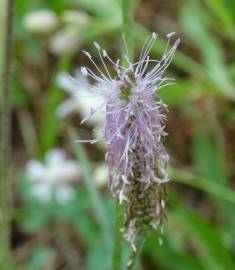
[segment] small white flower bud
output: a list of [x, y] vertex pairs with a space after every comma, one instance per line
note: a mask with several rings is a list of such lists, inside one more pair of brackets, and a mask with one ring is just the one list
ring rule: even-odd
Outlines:
[[68, 29], [66, 28], [56, 33], [50, 40], [49, 46], [51, 51], [56, 54], [58, 55], [62, 55], [67, 53], [75, 51], [78, 48], [79, 44], [79, 40], [78, 33], [72, 29]]

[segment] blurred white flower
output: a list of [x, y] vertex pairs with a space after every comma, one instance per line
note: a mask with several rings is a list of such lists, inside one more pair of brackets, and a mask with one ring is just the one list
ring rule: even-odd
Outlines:
[[[62, 118], [70, 114], [78, 112], [81, 114], [82, 118], [85, 118], [90, 112], [91, 108], [95, 108], [99, 105], [104, 103], [105, 101], [103, 96], [93, 92], [88, 88], [88, 84], [87, 77], [83, 76], [78, 70], [75, 74], [76, 78], [76, 84], [74, 81], [68, 74], [64, 73], [60, 74], [57, 79], [58, 85], [70, 95], [70, 98], [65, 101], [58, 107], [57, 112], [58, 116]], [[102, 112], [96, 114], [92, 117], [87, 120], [87, 122], [89, 125], [97, 127], [97, 129], [104, 125], [105, 116]]]
[[68, 53], [74, 52], [78, 47], [80, 43], [80, 41], [77, 29], [71, 27], [67, 27], [63, 29], [54, 34], [51, 38], [49, 42], [49, 47], [51, 51], [51, 52], [57, 55], [62, 55]]
[[56, 29], [59, 23], [57, 16], [53, 11], [48, 10], [44, 9], [46, 10], [41, 10], [33, 11], [27, 14], [26, 15], [23, 20], [24, 28], [30, 32], [37, 34], [45, 34], [50, 33]]
[[106, 164], [103, 163], [99, 165], [95, 168], [93, 178], [94, 176], [94, 180], [97, 185], [97, 186], [102, 187], [106, 185], [108, 181], [109, 177], [108, 172], [108, 168]]
[[45, 163], [42, 163], [36, 160], [32, 160], [28, 161], [26, 168], [26, 174], [28, 178], [33, 184], [31, 188], [31, 194], [36, 198], [45, 203], [49, 202], [52, 198], [54, 196], [58, 203], [65, 204], [75, 196], [75, 192], [73, 188], [70, 184], [81, 177], [81, 170], [79, 164], [75, 161], [66, 159], [64, 150], [56, 149], [48, 152], [45, 158]]

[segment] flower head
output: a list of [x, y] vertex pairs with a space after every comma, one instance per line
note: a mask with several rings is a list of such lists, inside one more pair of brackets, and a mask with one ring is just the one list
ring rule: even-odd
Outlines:
[[59, 149], [55, 149], [48, 152], [45, 159], [45, 163], [42, 163], [36, 160], [32, 160], [28, 161], [26, 168], [26, 173], [27, 177], [32, 183], [31, 192], [32, 196], [44, 203], [48, 202], [52, 199], [53, 195], [59, 204], [65, 204], [73, 198], [75, 194], [73, 187], [71, 186], [71, 182], [81, 177], [81, 169], [76, 161], [66, 159], [64, 151]]
[[[89, 84], [88, 78], [83, 76], [80, 71], [76, 70], [75, 75], [76, 80], [80, 84], [74, 87], [74, 84], [69, 77], [67, 73], [60, 73], [57, 78], [57, 83], [63, 90], [69, 94], [69, 98], [59, 105], [56, 112], [59, 117], [62, 118], [74, 113], [80, 113], [82, 117], [86, 117], [89, 113], [91, 107], [96, 106], [97, 103], [101, 103], [105, 102], [104, 96], [98, 95], [91, 95], [90, 89], [87, 85]], [[92, 126], [96, 126], [100, 128], [104, 124], [105, 120], [105, 115], [101, 113], [95, 115], [92, 118], [88, 119], [87, 123]]]
[[[139, 60], [134, 63], [130, 62], [128, 56], [124, 56], [129, 66], [125, 67], [121, 65], [119, 59], [115, 62], [111, 59], [105, 50], [102, 50], [99, 44], [95, 42], [94, 45], [97, 49], [102, 66], [98, 66], [88, 52], [84, 52], [96, 69], [96, 73], [89, 68], [82, 67], [81, 72], [86, 77], [90, 77], [96, 84], [88, 86], [90, 90], [99, 93], [105, 97], [105, 101], [96, 108], [90, 110], [90, 113], [81, 121], [84, 122], [100, 111], [105, 109], [106, 118], [103, 138], [107, 145], [106, 159], [109, 170], [111, 193], [122, 203], [124, 200], [126, 204], [126, 221], [124, 231], [124, 235], [134, 248], [136, 239], [140, 232], [147, 230], [151, 227], [156, 228], [162, 225], [164, 219], [165, 197], [165, 188], [164, 184], [169, 180], [166, 170], [169, 157], [163, 145], [162, 140], [166, 134], [164, 128], [165, 117], [164, 113], [166, 106], [161, 100], [157, 94], [159, 89], [171, 83], [173, 79], [164, 76], [165, 71], [169, 65], [180, 41], [178, 38], [170, 49], [169, 46], [170, 41], [174, 33], [167, 34], [168, 42], [166, 48], [160, 60], [154, 60], [150, 58], [149, 53], [157, 37], [157, 33], [153, 33], [151, 37], [146, 40], [141, 52]], [[107, 61], [113, 68], [112, 72], [108, 67]]]
[[55, 12], [45, 9], [40, 10], [32, 11], [26, 14], [23, 19], [23, 23], [26, 30], [32, 33], [37, 34], [49, 34], [56, 30], [59, 25], [59, 20]]

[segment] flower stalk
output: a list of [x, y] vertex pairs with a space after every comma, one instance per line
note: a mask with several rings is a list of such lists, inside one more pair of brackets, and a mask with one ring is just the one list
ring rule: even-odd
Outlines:
[[[98, 66], [89, 52], [83, 51], [96, 69], [96, 73], [89, 67], [81, 67], [81, 72], [83, 76], [92, 78], [95, 82], [87, 85], [91, 92], [99, 93], [105, 97], [105, 101], [95, 108], [91, 108], [89, 114], [83, 119], [82, 124], [105, 109], [105, 125], [100, 139], [84, 140], [79, 142], [87, 142], [94, 143], [101, 139], [105, 141], [107, 148], [105, 159], [109, 170], [109, 186], [111, 194], [116, 198], [119, 204], [124, 204], [125, 208], [124, 222], [122, 230], [123, 236], [130, 244], [134, 252], [139, 253], [139, 238], [145, 238], [151, 229], [159, 229], [162, 234], [164, 230], [166, 191], [165, 185], [169, 180], [166, 169], [169, 158], [162, 141], [166, 135], [164, 131], [166, 118], [165, 114], [166, 106], [158, 95], [158, 90], [170, 84], [175, 79], [165, 76], [165, 72], [169, 65], [180, 42], [180, 38], [176, 40], [172, 47], [168, 46], [174, 33], [167, 34], [168, 42], [162, 57], [160, 60], [151, 59], [149, 55], [151, 49], [157, 38], [157, 34], [153, 33], [145, 40], [138, 62], [131, 62], [127, 54], [124, 57], [128, 65], [121, 65], [119, 59], [115, 63], [107, 53], [96, 41], [94, 45], [98, 52], [102, 66]], [[114, 257], [113, 265], [120, 266], [121, 254], [117, 251], [123, 247], [119, 235], [122, 222], [118, 220], [122, 214], [122, 208], [117, 207], [116, 220], [115, 233], [114, 254], [120, 255]], [[106, 63], [112, 64], [116, 76], [111, 76]], [[72, 78], [75, 87], [83, 83]]]
[[132, 61], [134, 56], [134, 30], [134, 24], [133, 5], [132, 0], [122, 0], [122, 12], [123, 24], [123, 28], [124, 38], [126, 42], [125, 46], [122, 47], [122, 59], [123, 65], [125, 65], [126, 59], [125, 60], [125, 56], [128, 52], [128, 57], [130, 61]]
[[124, 205], [117, 202], [116, 204], [115, 217], [114, 237], [114, 241], [113, 258], [113, 270], [119, 270], [121, 269], [122, 257], [122, 248], [123, 236], [121, 230], [123, 228], [124, 220]]
[[11, 89], [10, 85], [11, 61], [12, 39], [13, 10], [14, 8], [14, 0], [1, 0], [0, 3], [0, 73], [0, 145], [0, 265], [4, 265], [5, 269], [9, 266], [10, 252], [10, 211], [11, 207], [10, 198], [10, 187], [11, 187], [9, 175], [9, 170], [8, 166], [9, 162], [10, 146], [10, 95]]
[[[130, 60], [131, 62], [134, 56], [134, 50], [133, 27], [134, 23], [133, 16], [133, 10], [132, 1], [130, 0], [122, 0], [122, 9], [123, 27], [125, 46], [122, 47], [122, 62], [124, 66], [126, 61], [125, 56], [127, 52]], [[114, 239], [113, 262], [113, 270], [119, 270], [121, 269], [122, 257], [122, 240], [123, 242], [122, 230], [124, 222], [124, 205], [119, 203], [117, 200], [116, 207], [115, 221], [114, 234]]]
[[[157, 60], [150, 58], [149, 54], [157, 38], [157, 34], [153, 33], [145, 41], [138, 60], [134, 63], [129, 55], [129, 51], [133, 53], [133, 48], [129, 49], [127, 44], [134, 44], [128, 38], [126, 42], [124, 34], [124, 41], [126, 48], [123, 52], [121, 65], [119, 60], [113, 61], [106, 51], [97, 42], [93, 42], [99, 56], [101, 65], [97, 65], [91, 54], [85, 50], [84, 53], [96, 69], [95, 73], [90, 67], [81, 67], [81, 72], [83, 76], [92, 78], [94, 82], [86, 84], [91, 93], [101, 94], [106, 100], [95, 108], [90, 108], [90, 112], [80, 123], [84, 123], [105, 109], [105, 123], [102, 131], [101, 139], [105, 141], [107, 148], [105, 159], [109, 170], [109, 186], [111, 194], [117, 199], [118, 203], [125, 206], [124, 222], [119, 218], [123, 216], [122, 207], [117, 207], [114, 248], [114, 257], [113, 264], [115, 270], [119, 270], [121, 263], [121, 256], [122, 242], [119, 234], [121, 227], [124, 238], [130, 243], [136, 258], [141, 248], [140, 239], [145, 239], [150, 229], [159, 229], [162, 234], [164, 230], [166, 196], [165, 185], [169, 180], [166, 169], [169, 158], [162, 141], [166, 135], [164, 131], [166, 118], [165, 113], [166, 107], [158, 94], [159, 89], [171, 84], [174, 79], [165, 76], [165, 72], [169, 65], [180, 42], [179, 38], [170, 46], [171, 39], [175, 32], [167, 34], [168, 41], [165, 50], [161, 59]], [[125, 28], [125, 18], [127, 18], [127, 25], [132, 25], [129, 21], [131, 17], [126, 15], [124, 19], [124, 30]], [[76, 87], [83, 82], [71, 78]], [[130, 263], [128, 263], [128, 267], [135, 264], [132, 258]], [[93, 143], [99, 140], [92, 140], [82, 141]], [[109, 71], [110, 64], [113, 68], [113, 73]], [[126, 8], [127, 0], [122, 6]], [[128, 10], [123, 8], [123, 13]]]

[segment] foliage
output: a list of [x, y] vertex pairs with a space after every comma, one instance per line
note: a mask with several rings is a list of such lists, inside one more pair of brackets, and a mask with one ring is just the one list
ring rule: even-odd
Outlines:
[[[122, 42], [122, 20], [120, 4], [118, 0], [82, 0], [32, 1], [22, 0], [16, 2], [15, 37], [15, 65], [13, 77], [12, 99], [13, 141], [14, 155], [12, 159], [14, 166], [14, 188], [13, 231], [13, 253], [16, 266], [11, 269], [74, 269], [101, 270], [110, 269], [112, 254], [112, 236], [114, 228], [114, 199], [107, 193], [107, 188], [98, 186], [93, 179], [97, 161], [104, 162], [104, 150], [102, 145], [88, 145], [74, 142], [80, 138], [93, 137], [92, 127], [79, 125], [80, 116], [77, 114], [62, 120], [56, 115], [56, 109], [66, 97], [55, 79], [62, 71], [71, 72], [76, 67], [81, 67], [86, 60], [82, 56], [81, 49], [93, 50], [91, 44], [94, 40], [98, 40], [114, 58], [119, 55]], [[160, 90], [160, 95], [169, 107], [167, 128], [168, 136], [165, 143], [171, 157], [171, 165], [169, 172], [171, 179], [168, 200], [168, 227], [163, 237], [164, 241], [162, 247], [157, 243], [158, 236], [155, 232], [150, 235], [144, 247], [137, 269], [174, 269], [235, 270], [234, 240], [235, 236], [235, 192], [232, 188], [234, 179], [235, 145], [234, 137], [235, 131], [234, 118], [235, 46], [235, 5], [233, 0], [177, 0], [177, 15], [169, 8], [175, 8], [171, 1], [164, 1], [168, 9], [161, 8], [161, 1], [139, 1], [135, 1], [136, 13], [136, 23], [133, 27], [136, 51], [141, 48], [146, 35], [152, 31], [160, 32], [159, 39], [155, 44], [151, 53], [159, 59], [166, 41], [165, 33], [177, 31], [177, 36], [181, 37], [182, 44], [173, 61], [173, 66], [169, 71], [176, 79], [176, 84]], [[83, 179], [75, 185], [76, 197], [69, 203], [61, 206], [55, 201], [44, 204], [31, 197], [29, 183], [24, 175], [26, 160], [33, 158], [42, 159], [49, 150], [59, 146], [63, 148], [80, 163], [83, 171]], [[41, 35], [27, 31], [23, 21], [27, 13], [40, 9], [49, 9], [55, 12], [59, 22], [58, 28], [54, 32]], [[50, 40], [61, 29], [70, 29], [79, 41], [75, 50], [68, 50], [58, 56], [50, 47]], [[69, 10], [82, 12], [88, 21], [79, 25], [79, 14], [75, 15], [75, 20], [65, 21], [65, 13]], [[129, 251], [126, 243], [123, 250], [123, 266]], [[144, 9], [147, 15], [142, 18]]]

